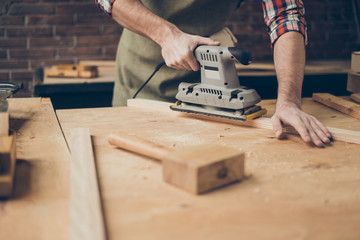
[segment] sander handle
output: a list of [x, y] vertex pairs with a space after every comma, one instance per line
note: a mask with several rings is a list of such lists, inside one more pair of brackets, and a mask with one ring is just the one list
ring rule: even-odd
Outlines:
[[108, 140], [110, 144], [123, 149], [129, 151], [145, 156], [151, 158], [161, 161], [166, 155], [170, 154], [173, 150], [146, 140], [139, 138], [138, 137], [121, 132], [117, 132], [109, 135]]

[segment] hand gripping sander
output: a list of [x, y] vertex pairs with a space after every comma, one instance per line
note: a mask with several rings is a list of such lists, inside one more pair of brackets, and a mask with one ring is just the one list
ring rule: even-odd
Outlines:
[[255, 90], [240, 85], [235, 65], [235, 60], [247, 66], [251, 61], [251, 56], [250, 52], [244, 49], [236, 47], [230, 47], [212, 46], [200, 45], [195, 50], [195, 58], [199, 61], [201, 70], [201, 83], [187, 83], [183, 82], [179, 84], [178, 91], [176, 98], [178, 101], [170, 107], [172, 110], [196, 114], [207, 115], [243, 121], [250, 120], [265, 114], [267, 110], [255, 105], [262, 100]]

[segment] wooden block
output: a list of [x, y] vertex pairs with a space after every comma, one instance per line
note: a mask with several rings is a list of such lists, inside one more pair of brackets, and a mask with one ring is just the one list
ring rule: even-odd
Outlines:
[[356, 93], [360, 92], [360, 73], [357, 73], [352, 71], [348, 73], [347, 90], [347, 91]]
[[15, 134], [13, 134], [9, 136], [0, 136], [0, 192], [0, 197], [7, 197], [11, 196], [13, 187], [14, 176], [16, 164], [16, 149]]
[[6, 100], [2, 100], [1, 102], [0, 100], [0, 136], [8, 136], [9, 134], [9, 116], [8, 107], [8, 103]]
[[352, 54], [351, 61], [351, 71], [356, 73], [360, 73], [360, 53], [358, 50], [357, 52], [353, 52]]
[[78, 65], [64, 64], [61, 64], [56, 66], [56, 68], [59, 70], [66, 70], [83, 71], [97, 71], [97, 66], [89, 65]]
[[358, 119], [360, 119], [360, 105], [356, 103], [343, 99], [327, 93], [314, 93], [312, 99], [313, 97], [313, 100], [323, 104], [336, 110]]
[[98, 71], [96, 65], [95, 67], [91, 67], [88, 69], [83, 68], [79, 67], [81, 69], [70, 69], [77, 65], [72, 65], [68, 66], [64, 65], [59, 67], [63, 68], [61, 69], [60, 69], [56, 66], [49, 69], [45, 69], [44, 73], [46, 77], [54, 77], [73, 78], [93, 78], [98, 76]]
[[177, 151], [165, 156], [163, 160], [163, 177], [164, 181], [188, 191], [196, 194], [203, 193], [242, 179], [244, 176], [244, 153], [230, 148], [213, 144], [208, 144], [206, 145], [194, 146], [181, 150]]
[[121, 132], [117, 132], [109, 135], [109, 143], [118, 147], [155, 159], [160, 160], [163, 164], [163, 177], [164, 181], [188, 191], [197, 194], [205, 192], [228, 184], [242, 179], [244, 176], [244, 154], [237, 150], [222, 146], [211, 144], [196, 146], [192, 146], [174, 151], [173, 150]]
[[352, 100], [356, 101], [356, 102], [360, 103], [360, 93], [353, 93], [355, 94], [351, 94], [351, 96], [350, 96]]
[[71, 224], [70, 235], [72, 240], [79, 240], [83, 239], [96, 240], [106, 240], [106, 235], [105, 228], [100, 197], [99, 187], [97, 177], [95, 162], [89, 130], [88, 128], [75, 128], [71, 130], [71, 144], [70, 185], [71, 183], [70, 190], [71, 195], [70, 204], [70, 212]]

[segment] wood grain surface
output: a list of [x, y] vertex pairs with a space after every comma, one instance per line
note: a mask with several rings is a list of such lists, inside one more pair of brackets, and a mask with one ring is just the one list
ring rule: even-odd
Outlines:
[[[58, 110], [57, 114], [67, 139], [69, 139], [70, 129], [76, 127], [88, 127], [94, 139], [95, 157], [99, 163], [99, 178], [110, 239], [286, 239], [359, 239], [360, 211], [360, 149], [358, 144], [335, 142], [321, 149], [305, 144], [297, 135], [289, 135], [283, 140], [274, 139], [272, 131], [203, 120], [190, 117], [159, 107], [157, 111], [131, 107], [66, 110]], [[197, 144], [208, 143], [223, 145], [244, 151], [246, 156], [245, 172], [247, 177], [242, 182], [198, 196], [193, 195], [172, 187], [162, 181], [160, 163], [112, 147], [107, 141], [107, 135], [118, 130], [133, 134], [173, 149], [184, 148]], [[303, 109], [317, 117], [328, 126], [360, 132], [360, 125], [358, 120], [323, 106], [308, 99], [304, 99]], [[275, 100], [261, 102], [268, 110], [270, 117], [275, 108]]]
[[13, 196], [10, 198], [0, 200], [0, 239], [36, 239], [40, 240], [51, 239], [69, 239], [69, 163], [70, 157], [68, 149], [57, 120], [50, 100], [37, 98], [25, 99], [18, 98], [16, 99], [9, 99], [10, 128], [16, 131], [17, 159]]

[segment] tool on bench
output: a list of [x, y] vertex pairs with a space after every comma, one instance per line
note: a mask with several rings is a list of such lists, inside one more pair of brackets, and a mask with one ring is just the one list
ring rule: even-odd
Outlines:
[[248, 65], [251, 61], [251, 54], [247, 50], [236, 47], [230, 47], [212, 46], [200, 45], [195, 50], [195, 58], [199, 61], [201, 70], [201, 83], [180, 83], [176, 97], [178, 101], [170, 107], [172, 110], [190, 113], [226, 118], [243, 121], [250, 120], [265, 114], [267, 110], [255, 105], [262, 100], [255, 90], [240, 85], [239, 80], [235, 66], [235, 61], [239, 61], [241, 64]]
[[124, 133], [118, 132], [110, 135], [108, 139], [109, 143], [120, 148], [130, 151], [158, 160], [162, 161], [163, 167], [163, 177], [164, 181], [193, 193], [199, 194], [228, 184], [240, 180], [244, 177], [244, 153], [238, 150], [214, 144], [209, 144], [189, 147], [185, 149], [173, 150], [133, 136], [128, 135]]

